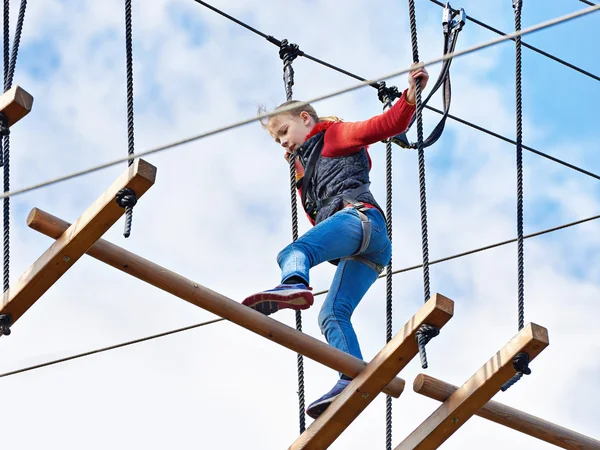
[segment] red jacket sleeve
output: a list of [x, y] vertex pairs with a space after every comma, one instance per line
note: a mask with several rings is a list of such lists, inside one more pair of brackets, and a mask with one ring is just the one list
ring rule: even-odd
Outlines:
[[393, 106], [383, 113], [365, 121], [353, 122], [339, 122], [331, 126], [325, 134], [324, 148], [322, 153], [324, 157], [331, 157], [342, 156], [354, 153], [358, 151], [364, 146], [372, 144], [405, 132], [415, 111], [415, 105], [407, 103], [405, 99], [406, 90], [401, 97]]

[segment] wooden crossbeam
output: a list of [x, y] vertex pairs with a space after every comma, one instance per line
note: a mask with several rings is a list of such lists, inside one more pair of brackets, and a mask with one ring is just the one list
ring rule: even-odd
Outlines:
[[[258, 312], [154, 263], [100, 238], [86, 253], [94, 258], [182, 299], [230, 321], [328, 367], [351, 377], [356, 377], [366, 366], [365, 362], [294, 329], [272, 318]], [[36, 208], [30, 212], [27, 223], [29, 227], [55, 239], [60, 236], [70, 224]], [[406, 383], [401, 378], [395, 378], [385, 387], [384, 392], [396, 398], [400, 396]]]
[[[458, 389], [401, 443], [394, 450], [423, 449], [429, 450], [437, 448], [455, 432], [474, 414], [498, 392], [504, 383], [511, 379], [516, 373], [512, 363], [514, 357], [521, 352], [527, 352], [532, 360], [549, 345], [547, 329], [535, 324], [528, 324], [492, 358], [464, 384]], [[519, 382], [527, 382], [525, 379]]]
[[125, 210], [116, 203], [115, 198], [118, 191], [123, 188], [129, 188], [133, 190], [139, 199], [154, 183], [156, 174], [156, 168], [144, 160], [136, 160], [80, 217], [74, 224], [65, 229], [53, 244], [27, 269], [13, 286], [5, 292], [0, 309], [0, 314], [9, 314], [14, 324], [85, 252], [97, 240], [123, 215]]
[[356, 418], [375, 398], [389, 382], [418, 354], [418, 348], [415, 336], [417, 331], [422, 324], [428, 324], [441, 328], [452, 318], [454, 309], [454, 302], [439, 294], [435, 294], [424, 305], [367, 365], [365, 369], [359, 374], [325, 411], [288, 449], [293, 450], [321, 450], [329, 447]]
[[[600, 441], [581, 434], [498, 402], [490, 401], [474, 414], [481, 417], [523, 433], [564, 449], [575, 450], [600, 450]], [[413, 384], [414, 391], [420, 394], [442, 402], [446, 401], [458, 388], [448, 383], [425, 374], [419, 374]]]
[[0, 96], [0, 113], [4, 114], [8, 120], [8, 125], [9, 127], [13, 125], [21, 119], [31, 111], [33, 103], [33, 97], [27, 92], [17, 85], [16, 85], [1, 95]]

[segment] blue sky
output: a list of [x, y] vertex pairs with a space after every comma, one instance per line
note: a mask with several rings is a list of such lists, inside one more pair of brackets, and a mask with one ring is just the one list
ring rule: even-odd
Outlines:
[[[10, 449], [49, 448], [157, 448], [281, 448], [290, 445], [297, 433], [295, 354], [238, 327], [222, 323], [179, 335], [0, 380], [10, 412], [1, 417], [10, 434], [3, 438]], [[280, 150], [257, 123], [145, 158], [158, 167], [157, 183], [135, 207], [132, 237], [123, 240], [121, 220], [105, 235], [107, 239], [237, 300], [278, 283], [277, 253], [290, 239], [288, 171]], [[121, 0], [69, 2], [52, 0], [29, 5], [15, 81], [35, 96], [33, 112], [12, 129], [12, 188], [18, 188], [127, 155], [123, 15]], [[134, 1], [136, 149], [140, 151], [252, 116], [258, 104], [276, 105], [285, 99], [278, 48], [190, 0], [156, 0], [151, 3]], [[533, 364], [534, 374], [496, 399], [590, 435], [596, 432], [600, 334], [587, 324], [598, 310], [599, 224], [592, 223], [526, 241], [526, 319], [549, 327], [551, 345]], [[215, 317], [89, 258], [82, 258], [14, 327], [12, 336], [0, 340], [0, 372], [207, 320]], [[515, 182], [514, 147], [449, 120], [443, 138], [427, 152], [429, 241], [431, 260], [515, 236]], [[306, 52], [368, 78], [403, 69], [411, 62], [406, 3], [348, 0], [343, 9], [330, 0], [299, 2], [292, 7], [276, 0], [236, 2], [224, 0], [216, 5], [269, 34], [295, 42]], [[512, 245], [431, 267], [432, 289], [454, 299], [457, 306], [455, 317], [429, 349], [430, 374], [460, 385], [516, 333], [516, 251]], [[600, 174], [597, 82], [523, 48], [524, 143]], [[514, 135], [514, 44], [509, 42], [454, 60], [452, 113], [513, 139]], [[530, 232], [597, 214], [600, 208], [598, 181], [525, 152], [525, 232]], [[34, 205], [73, 222], [124, 169], [126, 164], [15, 197], [12, 202], [12, 282], [50, 245], [50, 240], [26, 228], [24, 219]], [[396, 148], [394, 154], [394, 268], [422, 261], [416, 154]], [[524, 40], [598, 75], [600, 62], [595, 56], [600, 17], [599, 13], [526, 36]], [[548, 448], [545, 444], [474, 417], [450, 439], [444, 448]], [[366, 359], [372, 357], [384, 343], [384, 282], [374, 285], [353, 318]], [[384, 398], [378, 398], [331, 448], [382, 448], [384, 440]], [[354, 80], [300, 58], [296, 62], [295, 96], [305, 100], [354, 84]], [[315, 104], [318, 112], [360, 121], [381, 112], [381, 104], [370, 87]], [[398, 330], [423, 303], [420, 270], [394, 277], [394, 330]], [[398, 443], [438, 405], [407, 390], [394, 405], [394, 444]], [[441, 8], [425, 0], [416, 1], [422, 60], [437, 58], [441, 49]], [[467, 14], [510, 33], [514, 28], [511, 1], [463, 1]], [[524, 1], [523, 28], [586, 6], [579, 2]], [[336, 378], [332, 371], [306, 359], [307, 402], [322, 395]], [[384, 146], [376, 143], [371, 149], [373, 192], [385, 204]], [[494, 34], [468, 22], [460, 37], [458, 49], [496, 38]], [[323, 264], [313, 270], [311, 283], [316, 291], [328, 288], [334, 267]], [[304, 315], [304, 332], [323, 340], [317, 326], [320, 299]], [[420, 368], [414, 360], [401, 375], [409, 386]], [[425, 114], [426, 133], [440, 116]], [[293, 326], [293, 314], [282, 314], [276, 319]], [[310, 228], [301, 213], [300, 233]], [[404, 89], [406, 76], [391, 81]], [[434, 80], [440, 67], [429, 68]], [[19, 3], [12, 1], [13, 20]], [[439, 93], [431, 102], [441, 106]]]

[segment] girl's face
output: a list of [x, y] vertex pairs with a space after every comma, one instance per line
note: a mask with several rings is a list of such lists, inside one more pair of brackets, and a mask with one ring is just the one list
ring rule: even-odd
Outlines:
[[268, 124], [268, 131], [278, 144], [285, 148], [287, 153], [292, 153], [303, 144], [308, 134], [315, 125], [315, 120], [306, 112], [301, 112], [300, 115], [295, 117], [285, 113], [271, 118]]

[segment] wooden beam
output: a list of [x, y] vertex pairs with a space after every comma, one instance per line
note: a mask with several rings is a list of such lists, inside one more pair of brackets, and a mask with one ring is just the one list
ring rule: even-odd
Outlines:
[[[366, 366], [365, 362], [294, 329], [272, 318], [258, 312], [154, 263], [107, 241], [100, 239], [88, 250], [87, 254], [109, 265], [234, 323], [333, 369], [355, 378]], [[70, 225], [66, 222], [36, 208], [30, 212], [27, 223], [29, 227], [55, 239]], [[383, 391], [396, 398], [400, 396], [404, 388], [405, 381], [395, 377]]]
[[[436, 449], [455, 432], [474, 414], [498, 392], [504, 383], [511, 379], [516, 373], [512, 363], [514, 357], [521, 352], [528, 353], [531, 361], [549, 345], [547, 329], [535, 324], [528, 324], [492, 358], [461, 387], [453, 394], [403, 441], [394, 450], [423, 449]], [[521, 380], [520, 383], [525, 383], [529, 380]]]
[[136, 160], [80, 217], [73, 225], [69, 226], [47, 250], [26, 270], [15, 284], [4, 293], [2, 303], [0, 307], [0, 314], [9, 314], [13, 323], [17, 321], [87, 250], [96, 241], [123, 215], [125, 210], [116, 203], [115, 198], [118, 191], [123, 188], [129, 188], [133, 190], [139, 199], [154, 184], [156, 173], [156, 168], [144, 160]]
[[[577, 450], [600, 450], [600, 441], [526, 413], [519, 410], [494, 401], [490, 401], [474, 414], [481, 417], [523, 433], [564, 449]], [[419, 374], [413, 384], [414, 391], [430, 398], [444, 402], [459, 388], [448, 383], [425, 374]]]
[[389, 382], [418, 354], [418, 348], [415, 336], [417, 331], [422, 324], [428, 324], [441, 328], [452, 318], [454, 310], [454, 302], [439, 294], [435, 294], [424, 305], [386, 345], [325, 411], [288, 449], [293, 450], [318, 450], [328, 448], [356, 418], [375, 398]]
[[27, 92], [17, 85], [16, 85], [1, 95], [0, 96], [0, 113], [3, 113], [7, 118], [9, 127], [13, 125], [21, 119], [31, 111], [33, 103], [33, 97]]

